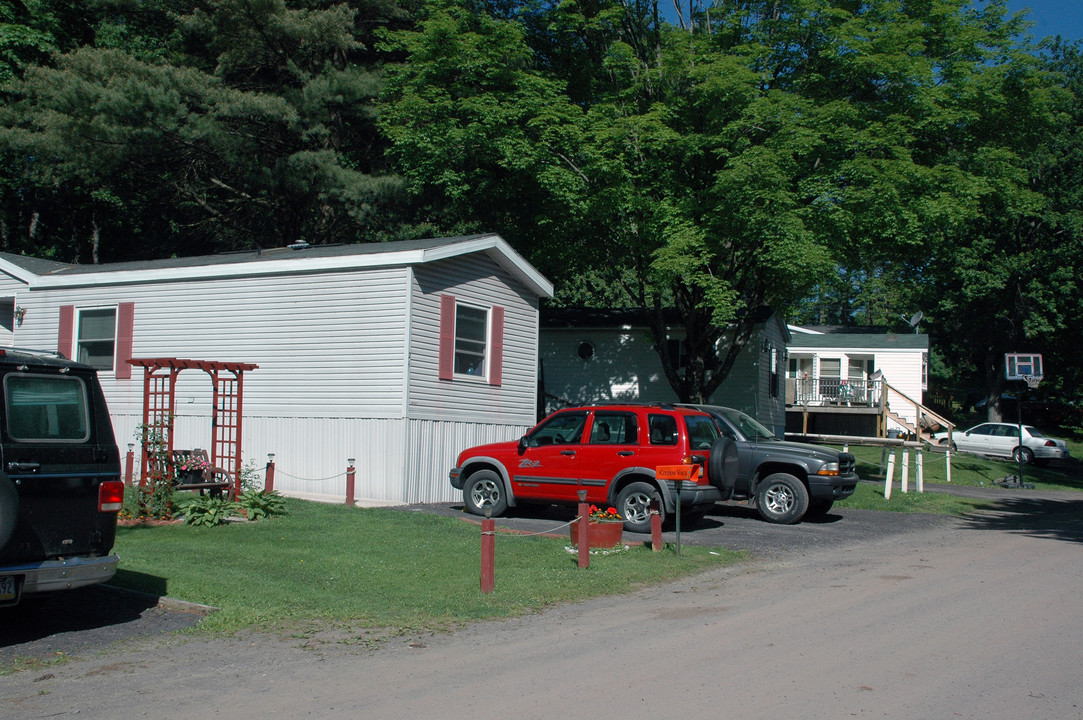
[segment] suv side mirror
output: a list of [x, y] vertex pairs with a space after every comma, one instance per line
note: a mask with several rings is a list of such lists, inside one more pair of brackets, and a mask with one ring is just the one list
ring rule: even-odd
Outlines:
[[518, 442], [518, 447], [520, 450], [524, 450], [530, 446], [530, 443], [527, 436], [522, 436]]

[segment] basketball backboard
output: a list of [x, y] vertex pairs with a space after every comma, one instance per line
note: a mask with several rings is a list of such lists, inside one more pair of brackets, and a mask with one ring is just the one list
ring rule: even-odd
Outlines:
[[1006, 353], [1005, 358], [1005, 380], [1023, 380], [1027, 377], [1036, 377], [1041, 378], [1043, 374], [1042, 355], [1030, 353]]

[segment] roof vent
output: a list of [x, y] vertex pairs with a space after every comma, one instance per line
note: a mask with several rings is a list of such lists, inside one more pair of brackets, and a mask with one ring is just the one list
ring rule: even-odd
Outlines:
[[293, 250], [299, 250], [306, 249], [310, 247], [309, 243], [305, 241], [298, 241], [287, 246]]

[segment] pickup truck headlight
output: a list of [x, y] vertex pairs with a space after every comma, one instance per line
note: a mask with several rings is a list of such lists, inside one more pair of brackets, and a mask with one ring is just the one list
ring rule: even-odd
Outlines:
[[839, 475], [839, 462], [829, 462], [831, 463], [826, 463], [817, 471], [817, 475], [835, 476]]

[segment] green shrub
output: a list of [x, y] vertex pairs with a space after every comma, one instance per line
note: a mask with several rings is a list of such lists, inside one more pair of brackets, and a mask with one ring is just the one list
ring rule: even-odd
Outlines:
[[178, 506], [184, 514], [186, 524], [200, 526], [213, 526], [223, 523], [229, 518], [239, 515], [240, 505], [219, 496], [193, 494], [178, 501]]
[[262, 518], [287, 514], [285, 498], [276, 491], [271, 491], [250, 489], [243, 491], [238, 500], [238, 505], [245, 511], [246, 517], [250, 520], [258, 520]]

